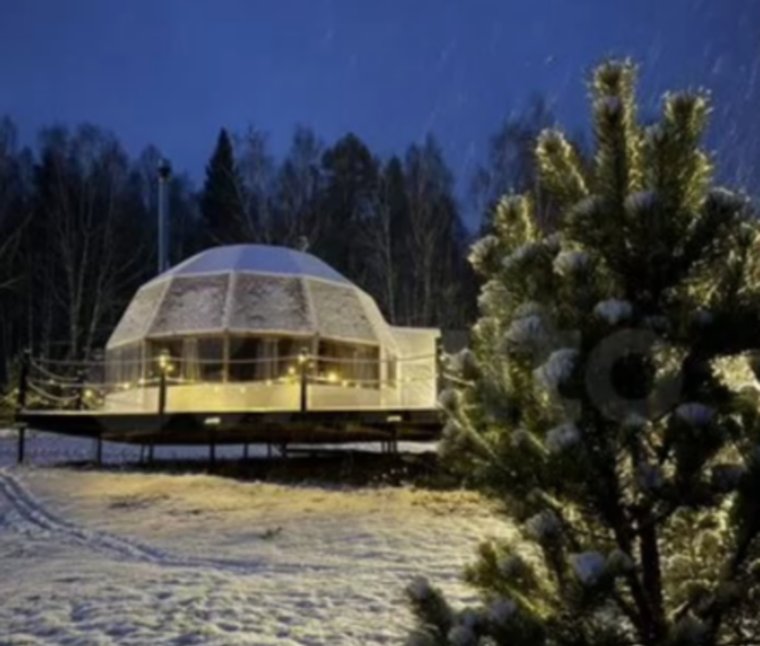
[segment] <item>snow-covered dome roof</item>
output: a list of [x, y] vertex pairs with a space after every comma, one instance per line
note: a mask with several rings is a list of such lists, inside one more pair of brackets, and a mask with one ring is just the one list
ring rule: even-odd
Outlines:
[[157, 277], [155, 281], [177, 276], [185, 276], [223, 272], [249, 272], [290, 276], [309, 276], [351, 285], [350, 281], [320, 259], [310, 254], [284, 247], [256, 244], [239, 244], [213, 248], [195, 255]]
[[231, 333], [254, 333], [285, 335], [317, 335], [321, 338], [395, 346], [393, 335], [373, 299], [326, 263], [310, 254], [282, 247], [262, 245], [234, 245], [209, 249], [164, 272], [139, 289], [110, 338], [107, 347], [112, 348], [145, 340], [177, 336]]

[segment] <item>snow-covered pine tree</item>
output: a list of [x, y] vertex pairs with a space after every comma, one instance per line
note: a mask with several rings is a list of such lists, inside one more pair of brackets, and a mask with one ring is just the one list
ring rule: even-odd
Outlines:
[[484, 544], [465, 577], [483, 593], [483, 606], [454, 611], [439, 590], [420, 579], [407, 589], [418, 623], [410, 644], [441, 644], [714, 646], [760, 644], [760, 421], [752, 350], [760, 341], [760, 231], [746, 200], [712, 184], [712, 160], [699, 148], [709, 112], [707, 97], [699, 93], [667, 94], [660, 122], [643, 129], [636, 120], [635, 67], [628, 61], [609, 61], [596, 68], [590, 84], [596, 150], [585, 165], [560, 133], [546, 130], [538, 138], [536, 155], [542, 185], [564, 214], [558, 231], [545, 235], [536, 224], [528, 197], [504, 197], [495, 213], [494, 232], [473, 245], [471, 261], [484, 278], [472, 350], [451, 359], [456, 387], [443, 393], [441, 403], [448, 413], [442, 456], [468, 480], [500, 502], [517, 527], [513, 537]]

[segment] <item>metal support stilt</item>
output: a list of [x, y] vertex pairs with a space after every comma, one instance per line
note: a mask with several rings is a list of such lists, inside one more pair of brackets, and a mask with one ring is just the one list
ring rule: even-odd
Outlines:
[[18, 437], [17, 458], [17, 462], [19, 465], [23, 464], [25, 457], [26, 428], [24, 425], [18, 425]]
[[247, 461], [249, 458], [249, 445], [246, 441], [243, 446], [243, 460]]
[[98, 466], [102, 466], [102, 435], [99, 434], [96, 439], [96, 463]]
[[215, 464], [216, 460], [216, 445], [212, 437], [209, 444], [209, 464], [212, 468]]

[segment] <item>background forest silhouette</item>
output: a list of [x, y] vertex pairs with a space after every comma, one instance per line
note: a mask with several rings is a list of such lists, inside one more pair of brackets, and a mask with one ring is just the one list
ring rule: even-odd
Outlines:
[[[463, 225], [464, 209], [476, 209], [485, 228], [494, 203], [506, 190], [530, 191], [534, 185], [531, 145], [538, 131], [553, 120], [544, 102], [537, 96], [524, 113], [506, 120], [491, 138], [488, 157], [471, 178], [462, 178], [472, 189], [458, 200], [453, 175], [434, 136], [429, 135], [400, 154], [381, 159], [353, 132], [328, 145], [310, 127], [296, 126], [288, 152], [279, 160], [270, 152], [266, 133], [253, 127], [237, 134], [221, 128], [216, 142], [208, 142], [211, 152], [202, 186], [195, 186], [184, 169], [175, 167], [170, 186], [170, 262], [174, 264], [203, 249], [215, 245], [254, 242], [304, 248], [325, 260], [375, 297], [390, 323], [462, 329], [474, 319], [476, 284], [465, 257], [474, 232]], [[105, 129], [87, 124], [71, 128], [58, 126], [42, 129], [33, 148], [19, 146], [16, 126], [8, 116], [0, 121], [0, 382], [7, 383], [24, 347], [51, 358], [81, 359], [95, 356], [137, 287], [155, 274], [156, 252], [157, 169], [162, 151], [150, 144], [137, 157], [130, 157], [116, 135]]]

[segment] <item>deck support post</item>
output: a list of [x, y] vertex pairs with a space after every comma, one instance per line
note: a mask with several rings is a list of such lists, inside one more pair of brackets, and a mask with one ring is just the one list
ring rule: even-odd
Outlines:
[[98, 434], [96, 441], [96, 464], [101, 467], [102, 464], [102, 434]]
[[148, 462], [151, 466], [152, 465], [154, 460], [154, 444], [151, 442], [148, 446], [148, 454], [147, 456]]
[[210, 437], [209, 446], [209, 463], [210, 467], [214, 467], [216, 460], [216, 444], [213, 437]]
[[141, 443], [140, 445], [139, 458], [139, 464], [141, 464], [142, 465], [144, 461], [144, 457], [145, 445]]
[[18, 434], [17, 459], [17, 464], [21, 465], [24, 461], [25, 455], [26, 427], [24, 424], [20, 424], [17, 426]]
[[243, 446], [243, 460], [246, 461], [249, 459], [249, 445], [247, 441]]

